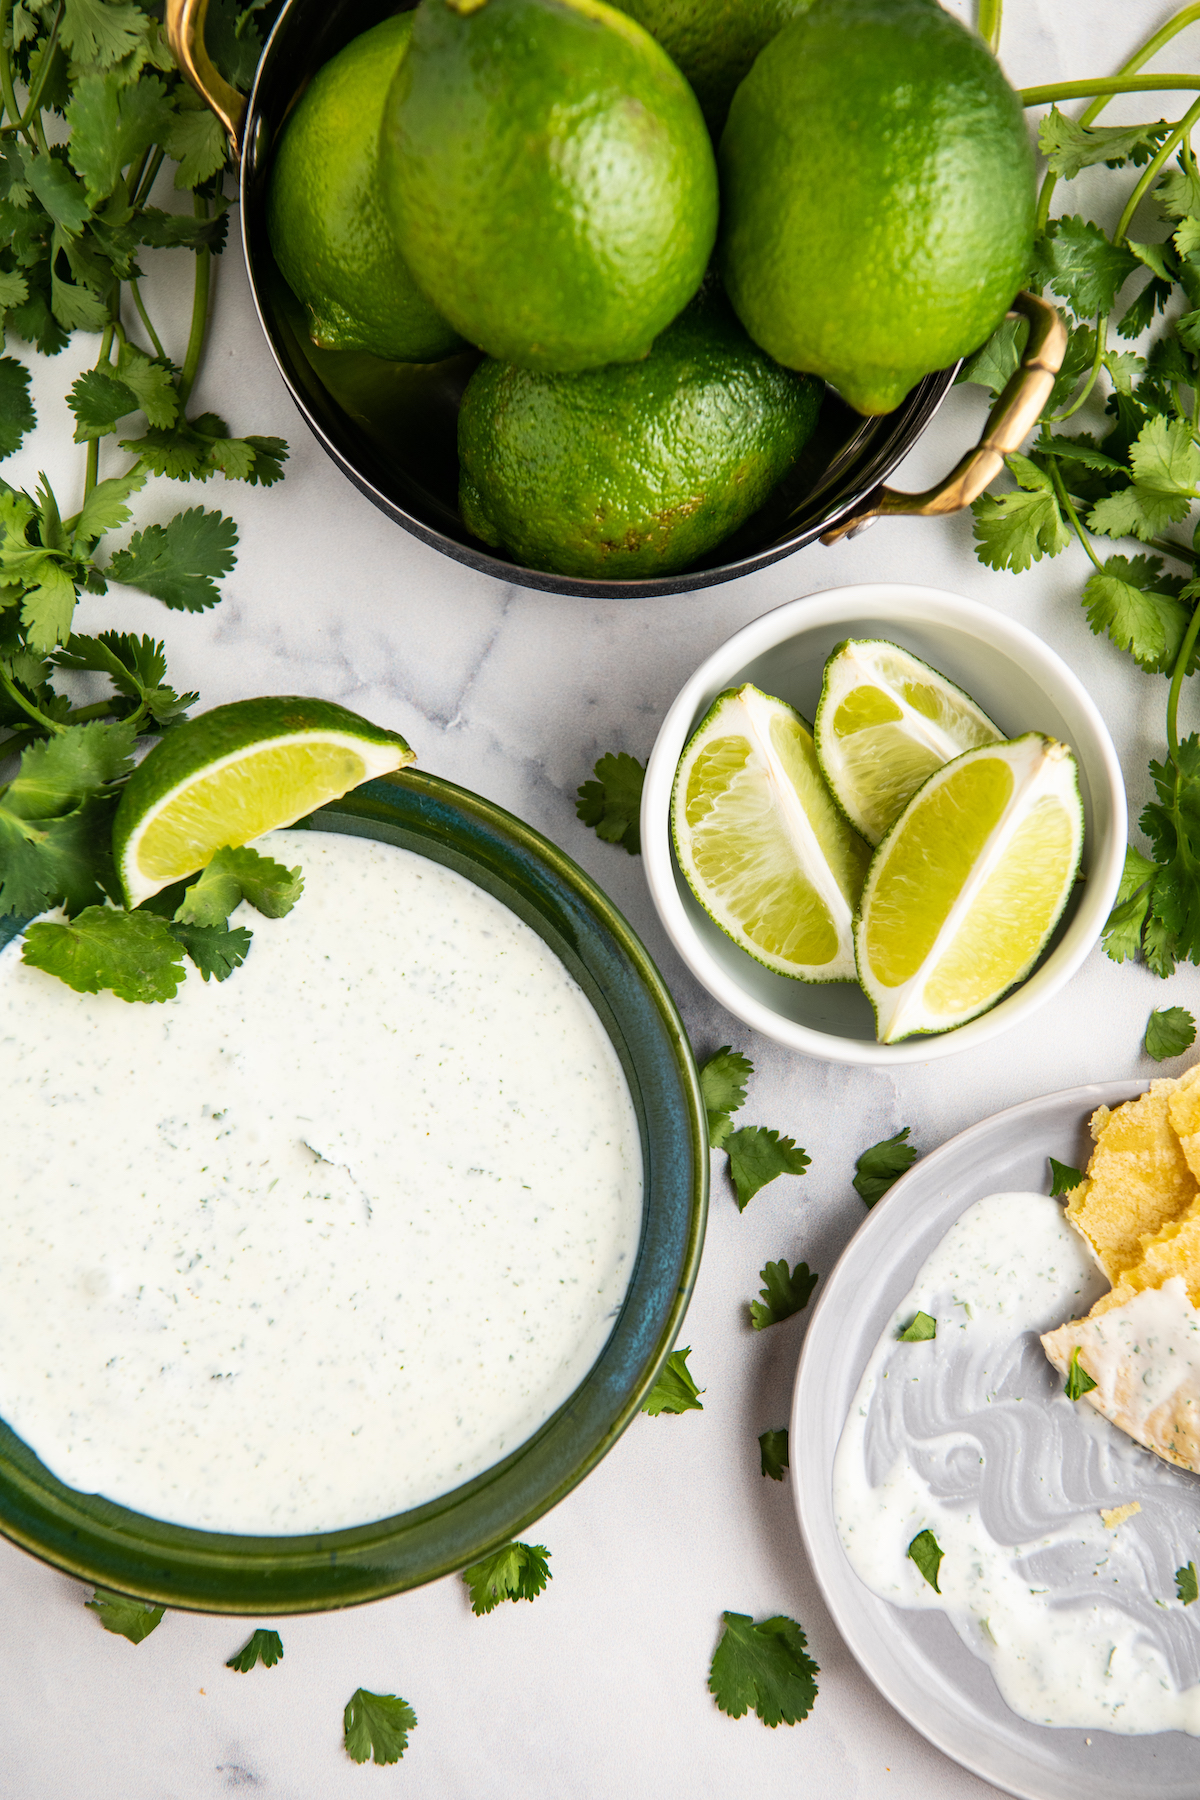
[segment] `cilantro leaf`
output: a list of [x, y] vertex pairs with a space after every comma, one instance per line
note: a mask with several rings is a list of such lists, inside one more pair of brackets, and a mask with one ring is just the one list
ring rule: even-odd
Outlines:
[[1198, 1582], [1196, 1566], [1193, 1561], [1175, 1571], [1177, 1598], [1186, 1606], [1200, 1598], [1200, 1586]]
[[1169, 973], [1176, 957], [1195, 960], [1200, 956], [1200, 893], [1192, 873], [1200, 857], [1200, 739], [1193, 733], [1179, 745], [1175, 756], [1164, 763], [1151, 762], [1150, 771], [1159, 798], [1145, 807], [1138, 823], [1152, 845], [1159, 866], [1151, 887], [1151, 905], [1145, 928], [1144, 945], [1148, 963], [1160, 973]]
[[906, 1556], [914, 1562], [927, 1583], [939, 1594], [938, 1573], [943, 1554], [932, 1531], [926, 1528], [914, 1537], [907, 1548]]
[[812, 1161], [806, 1151], [796, 1146], [794, 1140], [765, 1127], [743, 1127], [726, 1135], [722, 1146], [729, 1156], [729, 1173], [735, 1192], [738, 1208], [741, 1212], [760, 1189], [784, 1174], [802, 1175]]
[[64, 0], [60, 39], [77, 64], [93, 64], [105, 68], [125, 58], [138, 48], [145, 22], [140, 9], [129, 0]]
[[972, 502], [977, 556], [995, 570], [1009, 569], [1020, 573], [1044, 555], [1056, 555], [1070, 543], [1070, 534], [1063, 519], [1051, 477], [1028, 458], [1014, 453], [1005, 460], [1019, 484], [1017, 490], [998, 497], [985, 493]]
[[936, 1319], [919, 1309], [907, 1327], [897, 1333], [897, 1340], [903, 1342], [920, 1342], [932, 1340], [936, 1337], [937, 1325]]
[[136, 733], [123, 722], [94, 720], [31, 745], [22, 753], [18, 774], [0, 794], [0, 804], [23, 819], [44, 821], [72, 811], [79, 803], [130, 771]]
[[148, 592], [171, 608], [198, 611], [216, 604], [221, 597], [214, 580], [229, 573], [235, 561], [234, 548], [238, 540], [235, 522], [215, 511], [194, 508], [175, 516], [166, 527], [154, 525], [134, 534], [128, 549], [113, 554], [106, 572], [111, 579]]
[[765, 1329], [794, 1315], [806, 1307], [819, 1278], [817, 1274], [810, 1271], [806, 1262], [799, 1262], [790, 1273], [785, 1259], [777, 1262], [768, 1262], [760, 1272], [760, 1279], [765, 1285], [760, 1291], [761, 1299], [750, 1302], [751, 1321], [755, 1330]]
[[1052, 1157], [1048, 1157], [1051, 1180], [1050, 1197], [1061, 1197], [1073, 1191], [1084, 1179], [1084, 1173], [1077, 1168], [1062, 1163]]
[[640, 854], [640, 808], [645, 766], [626, 752], [603, 755], [594, 766], [595, 780], [584, 782], [578, 789], [577, 816], [583, 823], [595, 829], [598, 836], [606, 842], [622, 844], [630, 855]]
[[1118, 962], [1133, 958], [1141, 946], [1143, 925], [1150, 905], [1150, 894], [1145, 890], [1149, 880], [1157, 875], [1158, 866], [1129, 844], [1115, 903], [1102, 932], [1102, 940], [1107, 956]]
[[746, 1085], [753, 1072], [753, 1063], [744, 1055], [724, 1045], [699, 1068], [701, 1094], [707, 1115], [710, 1148], [721, 1148], [729, 1134], [732, 1113], [740, 1109], [746, 1098]]
[[25, 175], [29, 185], [39, 202], [56, 225], [72, 236], [79, 234], [90, 217], [91, 211], [85, 188], [68, 167], [63, 153], [56, 155], [53, 151], [43, 154], [25, 153]]
[[27, 928], [22, 953], [23, 962], [61, 979], [79, 993], [95, 993], [108, 988], [126, 1002], [146, 1001], [157, 1002], [173, 998], [183, 977], [183, 947], [175, 940], [165, 922], [146, 911], [126, 912], [113, 907], [89, 906], [68, 923], [37, 922]]
[[1064, 1386], [1064, 1390], [1068, 1399], [1075, 1402], [1098, 1385], [1080, 1363], [1080, 1349], [1078, 1344], [1073, 1350], [1070, 1358], [1067, 1377]]
[[135, 1645], [139, 1644], [157, 1628], [164, 1614], [164, 1607], [145, 1601], [131, 1598], [97, 1587], [94, 1591], [93, 1599], [85, 1603], [89, 1610], [93, 1610], [106, 1631], [122, 1636]]
[[120, 349], [117, 370], [121, 382], [134, 394], [137, 405], [145, 415], [150, 426], [164, 428], [173, 424], [177, 416], [179, 402], [172, 369], [164, 362], [151, 358], [131, 344], [125, 342]]
[[806, 1635], [796, 1622], [785, 1616], [777, 1616], [755, 1623], [751, 1616], [727, 1611], [722, 1614], [725, 1628], [712, 1659], [708, 1684], [719, 1709], [735, 1719], [744, 1716], [751, 1707], [771, 1729], [783, 1721], [791, 1725], [807, 1717], [816, 1699], [818, 1666], [806, 1653]]
[[168, 132], [174, 114], [163, 82], [149, 75], [122, 87], [98, 72], [87, 72], [78, 78], [65, 114], [70, 130], [69, 150], [71, 162], [84, 181], [89, 202], [95, 208], [115, 190], [122, 172]]
[[1182, 161], [1177, 166], [1169, 168], [1162, 174], [1153, 195], [1167, 216], [1181, 220], [1200, 214], [1200, 181]]
[[462, 1578], [469, 1591], [472, 1611], [477, 1616], [487, 1615], [506, 1599], [515, 1603], [521, 1600], [533, 1601], [553, 1577], [548, 1567], [549, 1553], [545, 1546], [511, 1542], [462, 1571]]
[[1196, 1036], [1196, 1023], [1192, 1013], [1177, 1006], [1168, 1009], [1151, 1011], [1144, 1036], [1144, 1050], [1154, 1061], [1159, 1062], [1179, 1056], [1194, 1043]]
[[251, 946], [253, 934], [245, 926], [227, 930], [220, 926], [207, 927], [182, 923], [171, 923], [170, 934], [183, 946], [189, 957], [199, 970], [206, 983], [211, 976], [219, 982], [223, 981], [244, 962]]
[[1050, 113], [1040, 121], [1038, 133], [1039, 148], [1053, 173], [1061, 179], [1073, 179], [1083, 168], [1102, 163], [1113, 169], [1131, 161], [1137, 167], [1146, 162], [1170, 132], [1171, 126], [1163, 120], [1153, 124], [1111, 127], [1084, 126], [1062, 114], [1056, 106], [1052, 106]]
[[408, 1733], [417, 1726], [417, 1718], [412, 1708], [398, 1696], [377, 1694], [359, 1687], [344, 1709], [344, 1742], [347, 1752], [357, 1764], [373, 1760], [378, 1765], [393, 1764], [400, 1760], [408, 1746]]
[[995, 394], [999, 394], [1016, 371], [1028, 337], [1028, 321], [1019, 317], [1006, 317], [983, 346], [965, 359], [955, 378], [955, 384], [972, 383], [985, 386]]
[[70, 391], [68, 403], [76, 418], [74, 441], [80, 443], [100, 438], [114, 431], [119, 420], [137, 409], [137, 399], [131, 388], [113, 374], [100, 368], [94, 368], [87, 371], [76, 380]]
[[63, 642], [69, 634], [77, 596], [75, 586], [70, 576], [57, 561], [48, 555], [32, 559], [24, 572], [31, 585], [26, 588], [22, 599], [21, 616], [29, 646], [39, 650], [48, 650]]
[[868, 1207], [873, 1206], [900, 1176], [914, 1164], [920, 1154], [907, 1142], [911, 1127], [905, 1126], [891, 1137], [881, 1141], [865, 1150], [856, 1160], [853, 1186]]
[[115, 897], [118, 890], [111, 854], [111, 827], [116, 797], [101, 793], [88, 799], [68, 813], [40, 822], [25, 821], [0, 802], [0, 913], [13, 913], [28, 917], [61, 902], [71, 915], [102, 902], [106, 894]]
[[777, 1430], [767, 1430], [759, 1436], [761, 1471], [763, 1477], [781, 1481], [789, 1467], [788, 1440], [788, 1430], [784, 1428]]
[[1190, 609], [1160, 584], [1163, 565], [1159, 557], [1114, 555], [1084, 584], [1083, 601], [1091, 629], [1096, 636], [1105, 631], [1118, 648], [1128, 651], [1147, 672], [1163, 672], [1172, 669], [1186, 630]]
[[686, 1365], [691, 1349], [687, 1347], [670, 1353], [640, 1409], [651, 1416], [657, 1416], [665, 1412], [678, 1415], [688, 1410], [704, 1410], [699, 1395], [705, 1391], [698, 1389]]
[[1034, 246], [1034, 276], [1068, 302], [1077, 316], [1086, 317], [1109, 313], [1118, 290], [1139, 265], [1137, 258], [1128, 251], [1115, 246], [1097, 225], [1072, 214], [1049, 222]]
[[87, 497], [78, 516], [74, 535], [77, 543], [90, 548], [101, 536], [126, 524], [131, 516], [131, 510], [125, 503], [129, 496], [143, 487], [148, 477], [146, 470], [136, 467], [123, 476], [109, 478], [99, 483]]
[[249, 1672], [260, 1662], [267, 1668], [273, 1667], [285, 1655], [279, 1633], [258, 1627], [239, 1651], [226, 1662], [226, 1667], [241, 1673]]
[[195, 882], [188, 887], [174, 918], [181, 924], [206, 927], [223, 926], [229, 915], [243, 898], [266, 916], [274, 918], [286, 916], [302, 893], [304, 884], [299, 866], [289, 869], [249, 847], [227, 847], [217, 851]]
[[36, 425], [36, 414], [29, 395], [30, 373], [20, 361], [10, 356], [0, 357], [0, 459], [13, 454], [20, 446], [26, 433]]

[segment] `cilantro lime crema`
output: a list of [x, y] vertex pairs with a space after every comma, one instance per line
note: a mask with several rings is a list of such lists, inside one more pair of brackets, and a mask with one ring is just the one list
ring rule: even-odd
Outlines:
[[585, 1377], [609, 1336], [632, 1272], [641, 1222], [641, 1148], [630, 1096], [611, 1042], [580, 988], [532, 930], [469, 880], [404, 850], [342, 835], [277, 832], [262, 847], [303, 866], [306, 893], [288, 918], [259, 928], [238, 979], [206, 986], [192, 970], [175, 1000], [152, 1006], [78, 994], [20, 961], [16, 943], [0, 952], [0, 1078], [10, 1129], [0, 1213], [0, 1415], [63, 1482], [164, 1520], [224, 1532], [292, 1534], [360, 1524], [428, 1501], [493, 1465], [531, 1435]]
[[1038, 1724], [1136, 1734], [1178, 1730], [1200, 1736], [1200, 1605], [1185, 1604], [1179, 1577], [1200, 1560], [1196, 1476], [1157, 1459], [1084, 1404], [1073, 1403], [1037, 1334], [1087, 1310], [1107, 1285], [1056, 1200], [1039, 1194], [999, 1193], [968, 1207], [928, 1260], [876, 1345], [849, 1411], [834, 1463], [834, 1502], [842, 1543], [857, 1574], [876, 1594], [901, 1608], [942, 1609], [967, 1648], [989, 1665], [1002, 1698], [1015, 1713]]

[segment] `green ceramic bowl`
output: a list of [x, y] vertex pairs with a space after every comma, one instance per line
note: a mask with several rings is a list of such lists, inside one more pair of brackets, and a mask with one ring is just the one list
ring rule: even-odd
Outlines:
[[377, 1599], [455, 1571], [528, 1528], [591, 1470], [633, 1418], [673, 1343], [690, 1297], [702, 1248], [708, 1185], [707, 1132], [692, 1053], [671, 997], [645, 949], [612, 903], [560, 849], [497, 806], [434, 776], [411, 771], [372, 781], [302, 822], [309, 829], [369, 837], [410, 849], [460, 873], [506, 904], [544, 940], [583, 988], [614, 1043], [626, 1074], [641, 1131], [644, 1181], [643, 1225], [635, 1270], [619, 1319], [601, 1356], [579, 1388], [531, 1439], [490, 1470], [432, 1502], [375, 1523], [325, 1534], [272, 1538], [211, 1533], [164, 1523], [62, 1485], [0, 1421], [0, 1534], [77, 1578], [176, 1608], [264, 1616], [329, 1609]]

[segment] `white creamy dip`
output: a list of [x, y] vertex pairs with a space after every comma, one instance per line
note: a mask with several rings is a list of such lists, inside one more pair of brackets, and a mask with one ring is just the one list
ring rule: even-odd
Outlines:
[[[1062, 1378], [1045, 1357], [1037, 1334], [1088, 1310], [1107, 1286], [1056, 1201], [1039, 1194], [992, 1195], [969, 1208], [942, 1240], [886, 1328], [866, 1368], [839, 1443], [834, 1470], [834, 1505], [842, 1540], [855, 1571], [874, 1593], [904, 1608], [942, 1609], [965, 1644], [989, 1665], [1008, 1707], [1034, 1723], [1140, 1734], [1176, 1729], [1200, 1735], [1200, 1603], [1185, 1608], [1176, 1596], [1175, 1569], [1200, 1559], [1200, 1487], [1196, 1476], [1169, 1466], [1063, 1392]], [[906, 1553], [914, 1536], [931, 1529], [943, 1553], [936, 1594]], [[937, 1318], [936, 1339], [902, 1344], [896, 1337], [919, 1309]], [[1110, 1528], [1102, 1517], [1136, 1501], [1141, 1508]]]
[[247, 963], [221, 985], [190, 971], [175, 1001], [150, 1006], [79, 994], [20, 962], [17, 942], [0, 953], [0, 1092], [4, 1092], [6, 1166], [0, 1200], [0, 1415], [62, 1481], [165, 1520], [224, 1532], [294, 1534], [364, 1523], [427, 1501], [490, 1467], [526, 1440], [583, 1380], [608, 1339], [632, 1274], [641, 1224], [641, 1149], [630, 1095], [612, 1044], [583, 992], [529, 926], [467, 879], [405, 850], [339, 834], [281, 831], [259, 846], [304, 871], [305, 893], [288, 918], [270, 922], [243, 905], [234, 920], [255, 930]]

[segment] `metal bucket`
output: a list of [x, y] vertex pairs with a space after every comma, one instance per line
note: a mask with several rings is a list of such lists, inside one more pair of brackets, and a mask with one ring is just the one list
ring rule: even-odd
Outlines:
[[389, 365], [366, 355], [317, 349], [310, 341], [302, 308], [280, 275], [268, 242], [264, 204], [272, 150], [287, 115], [313, 74], [358, 34], [417, 0], [289, 0], [269, 37], [248, 99], [218, 74], [203, 45], [204, 0], [167, 0], [166, 26], [179, 66], [225, 126], [239, 167], [242, 241], [254, 301], [269, 345], [289, 393], [321, 445], [360, 491], [408, 532], [459, 561], [510, 583], [584, 597], [638, 597], [689, 591], [729, 580], [769, 565], [817, 539], [829, 544], [883, 515], [945, 515], [968, 505], [999, 472], [1004, 454], [1019, 447], [1045, 405], [1066, 346], [1066, 332], [1053, 306], [1035, 295], [1019, 293], [1012, 306], [1031, 323], [1023, 362], [993, 407], [980, 440], [937, 486], [921, 494], [898, 493], [883, 484], [923, 433], [953, 383], [957, 366], [924, 377], [889, 416], [863, 419], [828, 388], [814, 438], [763, 507], [700, 562], [679, 573], [639, 581], [582, 579], [520, 566], [473, 537], [458, 509], [457, 410], [463, 389], [481, 355], [473, 350], [432, 365]]

